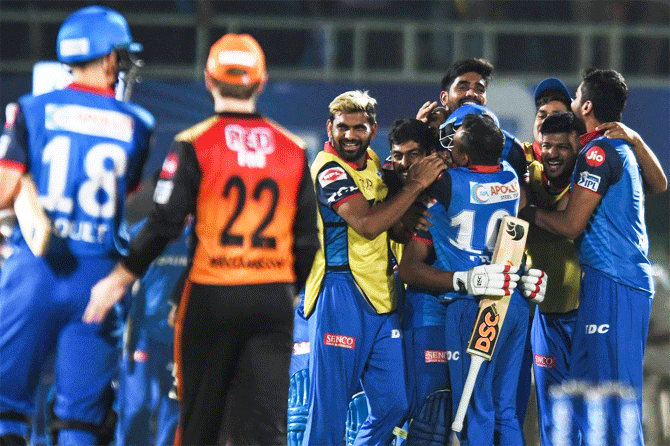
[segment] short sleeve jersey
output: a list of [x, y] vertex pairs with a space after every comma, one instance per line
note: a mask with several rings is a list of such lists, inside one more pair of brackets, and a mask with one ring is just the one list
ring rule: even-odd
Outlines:
[[[445, 171], [444, 175], [429, 187], [428, 192], [433, 198], [428, 208], [432, 216], [429, 231], [420, 231], [414, 238], [433, 246], [435, 253], [435, 259], [431, 266], [444, 271], [464, 271], [479, 265], [490, 262], [495, 244], [501, 219], [506, 215], [517, 215], [520, 196], [520, 190], [518, 177], [514, 169], [504, 160], [500, 166], [476, 166], [452, 168]], [[450, 300], [456, 298], [474, 298], [449, 291], [439, 298]]]
[[644, 195], [640, 169], [632, 149], [625, 141], [618, 139], [610, 139], [593, 132], [581, 136], [583, 147], [578, 156], [572, 180], [571, 187], [583, 188], [602, 197], [582, 235], [575, 240], [579, 253], [580, 262], [600, 271], [617, 282], [635, 288], [653, 292], [652, 270], [648, 257], [649, 242], [644, 217]]
[[[16, 118], [3, 135], [0, 144], [0, 165], [30, 173], [35, 181], [42, 205], [53, 223], [55, 238], [49, 249], [52, 254], [72, 254], [79, 256], [117, 255], [120, 248], [118, 232], [123, 216], [126, 193], [139, 185], [155, 122], [151, 114], [137, 105], [116, 100], [112, 90], [92, 90], [74, 83], [67, 88], [36, 96], [27, 95], [20, 98]], [[25, 243], [17, 229], [15, 239], [16, 243]]]
[[325, 149], [318, 154], [312, 165], [312, 176], [315, 183], [319, 215], [318, 223], [322, 247], [317, 253], [306, 287], [305, 298], [305, 315], [309, 317], [314, 308], [324, 275], [329, 271], [350, 271], [365, 297], [378, 314], [394, 311], [396, 304], [394, 286], [392, 257], [388, 236], [385, 231], [373, 240], [369, 240], [356, 232], [336, 211], [338, 207], [354, 196], [361, 195], [369, 202], [371, 206], [382, 201], [387, 197], [388, 190], [381, 178], [381, 164], [374, 151], [368, 148], [366, 166], [358, 170], [341, 158], [330, 144], [326, 143]]

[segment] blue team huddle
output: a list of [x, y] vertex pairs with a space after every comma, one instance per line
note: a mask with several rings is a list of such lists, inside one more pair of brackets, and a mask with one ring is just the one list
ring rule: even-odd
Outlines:
[[[134, 103], [117, 99], [118, 74], [130, 71], [142, 46], [133, 40], [125, 18], [110, 8], [90, 5], [65, 19], [57, 36], [57, 59], [70, 67], [74, 80], [64, 88], [20, 98], [0, 140], [0, 209], [11, 208], [25, 175], [36, 183], [41, 207], [53, 225], [46, 253], [33, 252], [30, 235], [18, 224], [6, 241], [9, 252], [0, 272], [0, 445], [189, 444], [189, 438], [209, 438], [228, 444], [349, 445], [525, 445], [523, 426], [532, 388], [537, 395], [537, 422], [542, 445], [596, 444], [586, 390], [564, 417], [569, 422], [557, 424], [553, 390], [574, 382], [595, 387], [613, 382], [634, 393], [633, 405], [620, 398], [607, 399], [601, 415], [602, 444], [642, 445], [642, 366], [654, 290], [644, 215], [644, 193], [665, 191], [668, 182], [652, 152], [636, 133], [619, 122], [629, 92], [623, 77], [614, 70], [587, 70], [574, 96], [559, 79], [545, 79], [536, 89], [535, 141], [524, 144], [503, 128], [485, 102], [493, 67], [487, 60], [473, 58], [455, 62], [442, 78], [440, 101], [424, 103], [416, 117], [396, 120], [388, 135], [390, 157], [382, 162], [369, 144], [378, 135], [377, 102], [366, 90], [345, 91], [326, 106], [328, 139], [310, 166], [287, 150], [280, 162], [304, 164], [304, 174], [291, 173], [291, 182], [257, 176], [281, 139], [296, 150], [302, 142], [255, 112], [255, 100], [267, 78], [262, 50], [251, 36], [229, 34], [213, 46], [205, 73], [206, 85], [215, 100], [215, 117], [180, 134], [153, 184], [153, 210], [138, 221], [128, 221], [126, 197], [139, 189], [155, 123], [151, 113]], [[206, 342], [182, 344], [185, 313], [200, 298], [226, 296], [227, 289], [251, 300], [263, 289], [279, 308], [293, 307], [293, 349], [281, 338], [258, 346], [256, 362], [241, 355], [232, 375], [215, 373], [217, 358], [203, 359], [201, 375], [178, 367]], [[481, 366], [462, 426], [453, 423], [471, 365], [468, 345], [483, 296], [507, 300], [509, 305], [492, 358]], [[272, 278], [236, 282], [217, 278], [220, 253], [242, 256], [281, 249], [281, 291], [253, 286], [273, 284]], [[500, 223], [508, 215], [531, 223], [523, 265], [491, 263]], [[237, 152], [239, 167], [220, 191], [206, 163], [216, 165], [218, 149]], [[245, 388], [255, 398], [248, 426], [231, 426]], [[241, 374], [249, 370], [279, 376], [275, 389], [257, 389]], [[212, 420], [206, 404], [212, 388], [224, 395], [223, 419]], [[186, 218], [172, 218], [168, 207], [181, 200], [180, 188], [193, 192]], [[272, 237], [286, 208], [297, 216], [286, 225], [292, 241]], [[250, 205], [260, 220], [242, 232], [234, 223]], [[205, 139], [206, 128], [226, 125], [221, 143]], [[199, 244], [200, 277], [191, 272], [195, 248]], [[184, 415], [184, 379], [188, 381], [188, 421]], [[220, 216], [213, 212], [215, 200], [228, 200]], [[35, 420], [45, 420], [47, 436], [41, 439]], [[54, 377], [44, 389], [36, 392], [45, 375]], [[242, 271], [263, 257], [235, 266]], [[297, 296], [292, 303], [282, 297], [286, 290]], [[216, 241], [219, 255], [202, 242]], [[259, 182], [247, 193], [247, 177]]]

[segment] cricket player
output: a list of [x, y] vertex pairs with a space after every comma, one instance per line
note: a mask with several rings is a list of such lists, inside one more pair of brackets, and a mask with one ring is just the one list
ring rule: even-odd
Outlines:
[[133, 41], [126, 20], [114, 10], [99, 6], [90, 6], [74, 12], [61, 25], [56, 41], [58, 60], [70, 66], [74, 81], [64, 89], [36, 96], [23, 96], [16, 113], [0, 141], [0, 208], [11, 206], [22, 174], [30, 173], [34, 179], [43, 206], [53, 225], [52, 240], [44, 257], [36, 257], [28, 248], [26, 241], [31, 235], [16, 230], [12, 237], [14, 252], [3, 267], [0, 278], [0, 407], [0, 444], [25, 444], [28, 427], [26, 422], [35, 410], [32, 403], [43, 360], [52, 352], [57, 351], [55, 370], [57, 393], [54, 410], [59, 428], [58, 444], [79, 445], [106, 444], [112, 440], [115, 417], [112, 410], [113, 394], [110, 382], [116, 373], [118, 350], [113, 330], [119, 321], [114, 313], [95, 324], [85, 324], [82, 319], [92, 285], [109, 272], [120, 255], [119, 223], [123, 220], [125, 196], [139, 184], [154, 125], [154, 118], [143, 108], [114, 99], [119, 72], [130, 68], [132, 54], [141, 50], [142, 46]]

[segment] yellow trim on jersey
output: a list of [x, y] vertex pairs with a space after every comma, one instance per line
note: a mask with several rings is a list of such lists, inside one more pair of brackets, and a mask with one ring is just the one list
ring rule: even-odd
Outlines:
[[[577, 309], [579, 305], [579, 297], [581, 274], [581, 268], [573, 241], [561, 238], [553, 241], [528, 244], [526, 248], [529, 264], [546, 272], [548, 279], [547, 288], [544, 301], [539, 305], [541, 313], [565, 313]], [[568, 193], [569, 187], [564, 188], [561, 193], [553, 195], [548, 192], [543, 180], [543, 166], [539, 160], [533, 160], [528, 167], [529, 177], [530, 201], [543, 209], [554, 210], [559, 201]], [[530, 148], [532, 154], [532, 146]]]
[[[375, 311], [380, 314], [388, 313], [394, 310], [396, 306], [394, 283], [390, 258], [388, 236], [386, 230], [373, 240], [368, 240], [354, 230], [351, 226], [347, 226], [347, 236], [349, 268], [358, 286]], [[375, 204], [385, 199], [389, 191], [378, 174], [381, 164], [375, 152], [368, 148], [367, 152], [369, 156], [365, 169], [357, 171], [339, 157], [325, 151], [318, 153], [311, 167], [312, 180], [316, 183], [319, 170], [327, 163], [335, 161], [353, 178], [366, 200]], [[326, 261], [324, 251], [325, 242], [323, 221], [319, 210], [318, 227], [321, 247], [317, 253], [309, 276], [306, 283], [304, 313], [308, 318], [314, 310], [326, 271]]]

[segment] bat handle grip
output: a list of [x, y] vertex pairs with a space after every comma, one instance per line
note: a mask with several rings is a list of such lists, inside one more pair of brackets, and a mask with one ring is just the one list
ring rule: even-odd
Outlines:
[[451, 427], [453, 432], [461, 432], [463, 427], [465, 416], [478, 374], [479, 371], [485, 359], [483, 357], [472, 355], [467, 377], [464, 385], [463, 390], [455, 417]]

